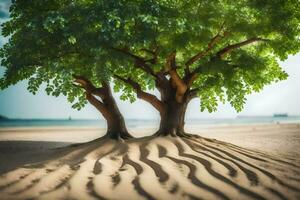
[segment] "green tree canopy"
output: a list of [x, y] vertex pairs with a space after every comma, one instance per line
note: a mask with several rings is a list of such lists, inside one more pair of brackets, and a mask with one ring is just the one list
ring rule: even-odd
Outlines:
[[[197, 93], [201, 100], [201, 108], [211, 111], [215, 110], [219, 98], [222, 102], [227, 99], [237, 110], [241, 110], [245, 99], [245, 95], [253, 91], [259, 91], [263, 86], [272, 82], [285, 79], [287, 76], [278, 65], [278, 59], [283, 60], [290, 54], [294, 54], [300, 50], [299, 31], [300, 8], [298, 0], [241, 0], [237, 1], [217, 0], [202, 1], [158, 0], [116, 0], [112, 1], [98, 0], [63, 0], [29, 1], [15, 0], [10, 9], [10, 20], [2, 25], [2, 35], [9, 37], [9, 41], [1, 50], [1, 64], [7, 69], [0, 83], [2, 89], [24, 79], [29, 79], [28, 91], [35, 92], [42, 83], [46, 83], [46, 92], [56, 96], [62, 93], [72, 102], [78, 96], [80, 101], [74, 107], [81, 108], [86, 101], [82, 91], [73, 87], [72, 83], [74, 74], [88, 77], [95, 86], [100, 86], [103, 80], [107, 81], [115, 75], [137, 82], [140, 90], [155, 88], [157, 74], [172, 78], [177, 89], [185, 89], [178, 86], [187, 86], [188, 90], [198, 89]], [[123, 99], [134, 100], [134, 93], [138, 88], [119, 79], [115, 83], [115, 89], [124, 91]]]

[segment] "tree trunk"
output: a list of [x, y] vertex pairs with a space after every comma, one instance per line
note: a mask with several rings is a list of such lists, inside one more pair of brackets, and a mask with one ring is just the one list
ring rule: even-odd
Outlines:
[[113, 139], [128, 139], [133, 137], [128, 133], [123, 116], [119, 110], [114, 98], [113, 97], [111, 93], [112, 92], [109, 92], [108, 97], [107, 95], [103, 101], [105, 105], [108, 110], [109, 114], [104, 116], [107, 121], [107, 131], [105, 136], [110, 138]]
[[76, 86], [83, 88], [86, 92], [86, 97], [89, 102], [103, 115], [107, 122], [107, 134], [103, 137], [106, 137], [117, 140], [122, 139], [128, 139], [133, 137], [127, 131], [124, 119], [120, 111], [112, 94], [109, 82], [103, 81], [102, 83], [102, 87], [96, 88], [91, 81], [83, 76], [74, 75], [75, 80], [74, 81]]
[[88, 89], [86, 95], [88, 101], [101, 113], [106, 120], [107, 122], [107, 131], [105, 137], [118, 140], [121, 139], [128, 139], [133, 137], [127, 131], [124, 119], [113, 96], [112, 95], [109, 83], [103, 83], [102, 85], [101, 91], [99, 90], [97, 94], [98, 95], [99, 99], [95, 97]]
[[178, 103], [175, 99], [171, 101], [166, 103], [165, 104], [165, 111], [161, 116], [160, 126], [158, 131], [157, 131], [155, 135], [158, 136], [187, 136], [187, 135], [184, 130], [185, 119], [185, 115], [187, 106], [187, 102], [185, 101], [181, 103]]

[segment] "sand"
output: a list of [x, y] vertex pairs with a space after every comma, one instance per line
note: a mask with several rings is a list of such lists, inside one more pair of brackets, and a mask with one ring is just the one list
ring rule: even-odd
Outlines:
[[[71, 144], [77, 142], [88, 142], [98, 137], [105, 131], [95, 128], [63, 128], [59, 127], [37, 128], [12, 128], [0, 129], [0, 199], [135, 199], [296, 199], [300, 199], [300, 159], [299, 155], [300, 139], [300, 124], [267, 124], [263, 125], [214, 126], [188, 127], [188, 132], [197, 133], [202, 137], [184, 138], [163, 137], [157, 138], [150, 137], [133, 139], [125, 143], [104, 139], [100, 139], [84, 144]], [[150, 128], [130, 130], [136, 136], [141, 136], [154, 131]]]

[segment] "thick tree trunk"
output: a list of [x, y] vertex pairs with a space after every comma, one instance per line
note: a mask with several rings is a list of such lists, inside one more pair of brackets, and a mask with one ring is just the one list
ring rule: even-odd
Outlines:
[[118, 140], [119, 139], [128, 139], [133, 137], [128, 133], [128, 132], [126, 128], [124, 120], [122, 116], [116, 113], [113, 113], [111, 118], [106, 118], [107, 122], [107, 131], [105, 137]]
[[166, 103], [165, 106], [165, 111], [161, 116], [160, 126], [158, 131], [157, 131], [155, 135], [158, 136], [187, 136], [187, 135], [184, 130], [185, 120], [185, 115], [187, 106], [187, 102], [178, 103], [175, 99], [174, 100]]
[[103, 101], [108, 111], [108, 115], [104, 115], [104, 117], [107, 121], [107, 128], [106, 137], [108, 137], [112, 139], [128, 139], [133, 137], [128, 133], [123, 116], [119, 110], [114, 98], [113, 97], [109, 88], [109, 92], [108, 94], [104, 99]]
[[80, 76], [74, 75], [75, 80], [74, 81], [76, 86], [83, 88], [86, 92], [86, 97], [89, 102], [103, 115], [107, 122], [107, 134], [103, 137], [106, 137], [117, 140], [122, 139], [128, 139], [133, 137], [127, 131], [124, 119], [120, 111], [112, 94], [109, 82], [102, 81], [102, 87], [96, 88], [91, 81], [84, 77]]
[[128, 139], [133, 137], [127, 131], [124, 119], [119, 109], [113, 96], [112, 95], [109, 83], [103, 83], [102, 89], [95, 92], [94, 93], [100, 98], [96, 98], [88, 89], [86, 95], [88, 101], [101, 113], [106, 120], [107, 122], [107, 131], [105, 137], [118, 140], [121, 139]]

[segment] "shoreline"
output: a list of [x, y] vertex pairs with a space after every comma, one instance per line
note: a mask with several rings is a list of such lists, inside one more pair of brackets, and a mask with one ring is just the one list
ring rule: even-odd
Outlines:
[[[0, 132], [6, 131], [17, 130], [50, 130], [59, 129], [64, 130], [77, 129], [83, 130], [88, 129], [86, 130], [96, 129], [101, 130], [107, 128], [94, 125], [58, 125], [54, 126], [50, 125], [51, 126], [43, 125], [40, 125], [36, 126], [6, 126], [0, 127]], [[185, 126], [188, 130], [190, 127], [209, 128], [215, 128], [219, 127], [222, 128], [231, 127], [235, 127], [242, 126], [240, 127], [249, 126], [256, 126], [277, 125], [299, 125], [300, 127], [300, 121], [278, 121], [274, 122], [263, 122], [259, 123], [255, 122], [251, 123], [215, 123], [200, 124], [202, 123], [196, 124], [189, 124], [187, 122]], [[137, 126], [128, 126], [128, 129], [133, 129], [150, 128], [152, 129], [157, 127], [155, 127], [150, 125], [141, 125]], [[156, 124], [158, 129], [159, 124]]]

